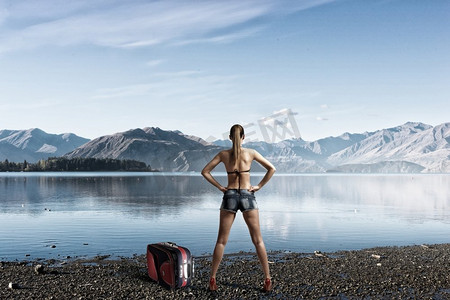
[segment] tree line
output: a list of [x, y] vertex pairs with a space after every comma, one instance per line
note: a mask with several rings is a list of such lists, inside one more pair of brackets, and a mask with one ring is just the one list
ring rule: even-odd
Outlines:
[[0, 160], [0, 172], [27, 172], [50, 171], [153, 171], [150, 166], [143, 162], [132, 160], [127, 160], [90, 158], [71, 158], [71, 159], [60, 157], [52, 157], [45, 160], [40, 160], [35, 163], [30, 163], [25, 160], [24, 162], [9, 162], [7, 159], [2, 162]]

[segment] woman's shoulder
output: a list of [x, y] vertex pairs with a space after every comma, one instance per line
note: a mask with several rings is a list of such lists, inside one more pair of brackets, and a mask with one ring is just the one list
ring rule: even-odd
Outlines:
[[230, 149], [224, 149], [226, 150], [222, 150], [217, 154], [220, 156], [226, 156], [230, 155], [231, 151]]
[[251, 155], [255, 155], [253, 154], [257, 153], [256, 150], [249, 148], [243, 148], [241, 149], [245, 152], [244, 153]]

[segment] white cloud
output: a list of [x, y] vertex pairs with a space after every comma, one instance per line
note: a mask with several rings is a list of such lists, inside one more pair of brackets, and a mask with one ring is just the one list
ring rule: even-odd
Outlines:
[[230, 95], [234, 89], [235, 84], [239, 77], [231, 75], [224, 76], [216, 75], [210, 75], [197, 71], [186, 70], [177, 72], [164, 72], [156, 73], [153, 80], [147, 83], [130, 85], [119, 87], [99, 89], [91, 99], [110, 99], [131, 100], [142, 96], [153, 101], [172, 101], [175, 103], [186, 103], [193, 100], [197, 105], [201, 102], [209, 102], [217, 99], [219, 95]]
[[46, 99], [35, 99], [35, 100], [28, 102], [23, 103], [21, 102], [9, 102], [1, 103], [0, 101], [0, 110], [4, 112], [7, 111], [11, 111], [26, 110], [31, 111], [40, 109], [44, 109], [53, 108], [62, 104], [62, 102], [58, 100]]
[[7, 10], [4, 8], [0, 6], [0, 27], [4, 21], [5, 21], [9, 14]]
[[93, 96], [92, 99], [103, 99], [120, 98], [124, 98], [144, 95], [148, 94], [154, 85], [152, 84], [137, 84], [135, 85], [131, 85], [122, 87], [114, 88], [110, 88], [100, 89], [97, 91], [97, 95]]
[[155, 67], [163, 63], [165, 61], [163, 60], [151, 60], [146, 62], [146, 66], [151, 67]]
[[155, 45], [160, 43], [160, 41], [158, 40], [140, 40], [142, 41], [128, 42], [123, 43], [125, 44], [119, 45], [118, 46], [118, 47], [123, 48], [135, 48], [149, 46]]
[[184, 40], [180, 42], [175, 42], [174, 45], [179, 46], [197, 43], [207, 43], [224, 44], [234, 42], [235, 40], [242, 39], [252, 36], [253, 36], [259, 32], [262, 31], [263, 27], [257, 27], [253, 28], [247, 29], [244, 30], [229, 34], [221, 35], [210, 37], [198, 39], [192, 39]]
[[171, 77], [169, 78], [178, 77], [183, 77], [199, 75], [203, 73], [204, 72], [193, 70], [180, 70], [182, 71], [166, 72], [159, 72], [155, 74], [155, 76], [164, 77]]
[[290, 2], [269, 0], [261, 1], [252, 0], [242, 1], [235, 0], [223, 1], [161, 1], [145, 2], [136, 0], [132, 1], [110, 1], [102, 0], [80, 1], [63, 1], [51, 0], [33, 1], [16, 0], [7, 1], [7, 5], [0, 6], [0, 25], [3, 19], [3, 24], [0, 28], [0, 51], [10, 51], [18, 49], [29, 49], [46, 45], [66, 46], [86, 44], [109, 47], [129, 48], [144, 47], [165, 43], [183, 44], [197, 42], [225, 43], [256, 34], [262, 28], [254, 27], [248, 29], [236, 28], [241, 25], [262, 16], [285, 14], [329, 2], [331, 0], [308, 0], [294, 5]]
[[15, 23], [30, 24], [39, 21], [43, 22], [47, 20], [51, 20], [60, 19], [75, 14], [95, 10], [105, 9], [109, 6], [119, 1], [99, 0], [83, 0], [71, 1], [49, 0], [28, 1], [26, 0], [2, 0], [0, 3], [0, 7], [2, 6], [9, 12], [8, 19]]

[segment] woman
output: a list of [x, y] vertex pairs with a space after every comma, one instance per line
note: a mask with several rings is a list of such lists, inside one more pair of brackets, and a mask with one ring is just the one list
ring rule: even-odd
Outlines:
[[[224, 193], [223, 199], [220, 212], [220, 222], [218, 236], [213, 255], [209, 287], [212, 291], [217, 290], [216, 279], [216, 274], [220, 263], [222, 259], [225, 247], [229, 236], [230, 230], [235, 218], [237, 210], [241, 210], [249, 231], [265, 276], [263, 288], [266, 291], [270, 291], [272, 287], [267, 255], [260, 229], [258, 208], [255, 198], [254, 193], [261, 189], [270, 179], [276, 170], [274, 166], [260, 154], [256, 150], [243, 148], [241, 146], [245, 137], [243, 126], [236, 124], [231, 127], [229, 137], [232, 141], [233, 145], [231, 149], [222, 151], [215, 156], [202, 170], [202, 174], [208, 182], [212, 184]], [[267, 171], [265, 175], [258, 185], [254, 186], [250, 185], [250, 169], [253, 159], [261, 164]], [[210, 173], [222, 161], [228, 174], [228, 183], [226, 187], [222, 186]]]

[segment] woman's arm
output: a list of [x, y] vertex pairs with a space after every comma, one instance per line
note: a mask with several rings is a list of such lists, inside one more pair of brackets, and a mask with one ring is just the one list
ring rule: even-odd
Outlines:
[[249, 190], [250, 191], [255, 192], [261, 189], [271, 178], [275, 172], [276, 170], [274, 166], [266, 159], [259, 153], [255, 150], [254, 151], [254, 160], [255, 160], [263, 166], [267, 171], [265, 175], [257, 186], [251, 186]]
[[205, 166], [201, 172], [201, 173], [206, 180], [223, 192], [227, 191], [226, 187], [224, 187], [214, 178], [210, 172], [222, 161], [222, 152], [220, 152]]

